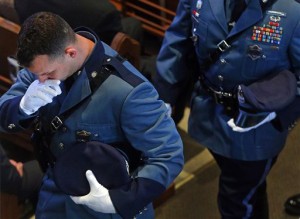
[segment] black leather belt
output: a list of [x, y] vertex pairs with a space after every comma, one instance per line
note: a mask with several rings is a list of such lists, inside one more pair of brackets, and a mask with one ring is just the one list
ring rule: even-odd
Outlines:
[[214, 90], [213, 88], [209, 87], [210, 86], [204, 86], [204, 88], [206, 87], [206, 89], [213, 97], [216, 103], [221, 104], [226, 104], [226, 102], [231, 101], [233, 101], [235, 97], [236, 96], [229, 92], [227, 92]]
[[220, 91], [216, 90], [209, 86], [200, 78], [199, 79], [201, 84], [204, 91], [206, 91], [209, 95], [213, 97], [214, 101], [218, 104], [220, 104], [224, 106], [225, 114], [231, 117], [233, 117], [237, 112], [238, 107], [238, 103], [236, 94], [229, 92]]
[[213, 88], [207, 85], [201, 77], [199, 77], [199, 80], [203, 89], [208, 92], [211, 96], [213, 96], [216, 102], [216, 103], [221, 104], [225, 104], [225, 102], [230, 100], [231, 99], [235, 101], [236, 99], [236, 94], [234, 94], [230, 92], [220, 91], [216, 90]]

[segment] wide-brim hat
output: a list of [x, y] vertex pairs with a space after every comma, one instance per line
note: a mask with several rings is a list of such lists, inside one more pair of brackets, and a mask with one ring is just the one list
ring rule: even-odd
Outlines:
[[259, 80], [249, 85], [241, 85], [241, 89], [244, 97], [247, 104], [251, 106], [252, 109], [259, 111], [277, 111], [282, 109], [286, 107], [293, 101], [296, 96], [297, 88], [297, 83], [296, 76], [291, 72], [287, 70], [284, 70], [277, 73], [270, 75]]
[[54, 179], [57, 186], [60, 189], [66, 194], [74, 196], [80, 196], [88, 194], [90, 190], [90, 187], [85, 174], [87, 170], [91, 170], [100, 184], [109, 189], [115, 188], [130, 182], [131, 178], [129, 174], [129, 168], [127, 160], [121, 151], [110, 145], [94, 141], [84, 142], [78, 143], [73, 146], [57, 159], [54, 168]]

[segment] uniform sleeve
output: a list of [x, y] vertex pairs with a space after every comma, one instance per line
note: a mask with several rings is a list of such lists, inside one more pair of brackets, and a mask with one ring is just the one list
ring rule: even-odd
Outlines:
[[190, 70], [187, 62], [189, 58], [194, 52], [191, 36], [192, 19], [190, 13], [190, 5], [189, 5], [191, 1], [187, 0], [181, 0], [179, 2], [176, 15], [172, 23], [168, 29], [165, 33], [164, 39], [160, 50], [157, 59], [157, 74], [154, 78], [154, 84], [160, 95], [163, 100], [174, 105], [180, 92], [184, 89], [184, 86], [189, 77]]
[[17, 80], [6, 93], [1, 96], [0, 101], [0, 118], [1, 116], [0, 125], [0, 130], [6, 132], [17, 132], [24, 129], [28, 127], [30, 123], [35, 116], [35, 113], [29, 116], [24, 113], [20, 111], [19, 106], [21, 100], [26, 91], [29, 86], [35, 79], [33, 75], [24, 69], [18, 73]]
[[[298, 81], [298, 93], [296, 97], [293, 102], [284, 109], [277, 112], [277, 117], [275, 121], [274, 122], [276, 128], [282, 131], [287, 129], [299, 118], [300, 114], [300, 86]], [[291, 71], [296, 74], [300, 77], [300, 22], [299, 20], [298, 24], [295, 29], [289, 48], [289, 55], [291, 62]]]
[[167, 110], [163, 102], [158, 99], [158, 94], [149, 82], [144, 82], [136, 87], [129, 95], [124, 103], [121, 119], [121, 125], [128, 140], [134, 148], [142, 152], [144, 158], [144, 165], [139, 167], [135, 172], [133, 180], [128, 185], [115, 189], [109, 191], [113, 202], [119, 214], [124, 218], [131, 218], [162, 193], [171, 183], [180, 172], [183, 166], [183, 144], [172, 119], [167, 114]]

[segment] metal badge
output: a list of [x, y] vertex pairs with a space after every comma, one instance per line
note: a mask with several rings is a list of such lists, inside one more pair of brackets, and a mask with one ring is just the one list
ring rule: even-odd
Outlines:
[[78, 130], [80, 131], [76, 131], [76, 138], [77, 142], [88, 142], [90, 140], [91, 132], [89, 132], [85, 130]]
[[271, 21], [275, 22], [279, 22], [281, 19], [281, 17], [279, 16], [275, 16], [271, 15], [270, 18]]
[[275, 11], [270, 10], [266, 12], [266, 14], [271, 15], [279, 16], [282, 17], [286, 17], [287, 16], [286, 13], [287, 12]]
[[263, 55], [262, 48], [256, 44], [254, 45], [252, 45], [248, 46], [247, 54], [253, 61], [263, 57]]

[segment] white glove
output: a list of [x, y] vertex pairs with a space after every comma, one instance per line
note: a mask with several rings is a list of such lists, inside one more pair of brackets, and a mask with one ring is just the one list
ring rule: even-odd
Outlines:
[[21, 110], [28, 115], [32, 115], [31, 114], [36, 112], [39, 108], [49, 103], [51, 103], [53, 98], [58, 95], [61, 94], [61, 90], [59, 86], [60, 82], [59, 80], [47, 80], [43, 83], [42, 83], [37, 80], [35, 80], [28, 88], [25, 94], [21, 100], [20, 105]]
[[169, 103], [165, 103], [165, 105], [167, 109], [167, 114], [170, 118], [172, 114], [172, 108], [170, 104]]
[[84, 196], [77, 197], [73, 196], [70, 196], [73, 201], [77, 204], [81, 204], [85, 205], [93, 210], [97, 212], [108, 213], [116, 213], [116, 211], [113, 205], [107, 189], [100, 184], [99, 183], [91, 170], [87, 170], [86, 173], [86, 177], [89, 183], [90, 187], [90, 193]]
[[274, 112], [272, 112], [268, 114], [264, 120], [263, 120], [259, 123], [255, 125], [250, 127], [244, 128], [237, 126], [236, 125], [233, 118], [231, 119], [227, 122], [228, 126], [230, 126], [231, 127], [233, 131], [238, 132], [246, 132], [256, 128], [272, 120], [276, 117], [276, 113]]

